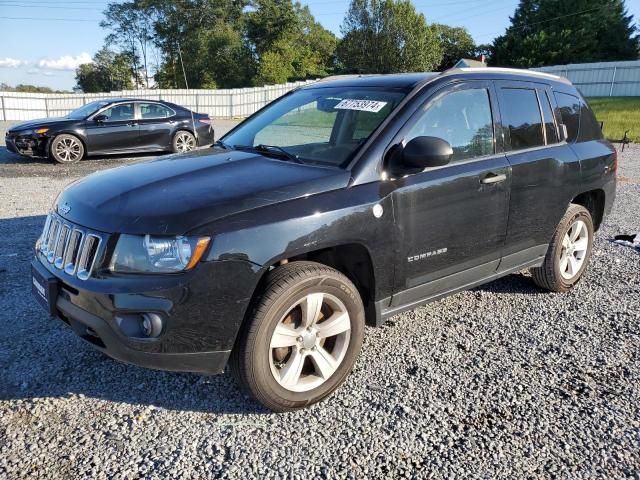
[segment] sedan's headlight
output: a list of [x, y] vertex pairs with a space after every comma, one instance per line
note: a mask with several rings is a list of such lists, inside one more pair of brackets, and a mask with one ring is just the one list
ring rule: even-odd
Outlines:
[[188, 237], [184, 236], [168, 237], [147, 235], [143, 236], [124, 234], [120, 236], [110, 263], [110, 270], [115, 272], [132, 273], [170, 273], [190, 270], [199, 262], [210, 241], [210, 237]]

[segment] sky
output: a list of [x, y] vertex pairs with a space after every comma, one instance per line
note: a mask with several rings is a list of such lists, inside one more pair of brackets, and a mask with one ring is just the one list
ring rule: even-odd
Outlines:
[[[69, 90], [74, 87], [74, 71], [79, 64], [88, 62], [102, 46], [107, 32], [99, 26], [103, 11], [110, 0], [0, 0], [0, 82], [14, 86], [20, 83]], [[477, 44], [488, 43], [497, 36], [503, 33], [510, 23], [509, 16], [513, 14], [519, 0], [412, 0], [417, 10], [424, 14], [429, 23], [443, 23], [467, 28]], [[340, 27], [349, 4], [349, 0], [301, 0], [301, 3], [308, 5], [316, 18], [323, 26], [340, 36]], [[640, 0], [627, 0], [627, 9], [635, 16], [636, 20], [640, 19]]]

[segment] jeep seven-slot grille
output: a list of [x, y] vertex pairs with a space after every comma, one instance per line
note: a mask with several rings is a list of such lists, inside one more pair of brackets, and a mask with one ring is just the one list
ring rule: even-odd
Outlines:
[[56, 268], [63, 271], [67, 274], [86, 281], [91, 275], [95, 266], [102, 240], [101, 236], [64, 220], [56, 215], [49, 213], [39, 243], [39, 250], [43, 257]]

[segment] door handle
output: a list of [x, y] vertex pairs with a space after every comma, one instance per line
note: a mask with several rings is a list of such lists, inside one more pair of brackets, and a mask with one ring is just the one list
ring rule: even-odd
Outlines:
[[489, 184], [498, 183], [506, 180], [506, 178], [507, 178], [505, 174], [496, 174], [490, 173], [479, 181], [483, 184]]
[[134, 127], [138, 125], [136, 122], [130, 122], [126, 124], [129, 125], [127, 126]]

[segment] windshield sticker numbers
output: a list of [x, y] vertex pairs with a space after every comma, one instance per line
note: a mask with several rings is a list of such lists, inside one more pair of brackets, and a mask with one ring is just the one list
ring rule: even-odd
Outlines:
[[388, 104], [386, 102], [371, 100], [344, 99], [333, 108], [337, 109], [350, 110], [355, 110], [376, 113], [378, 112]]

